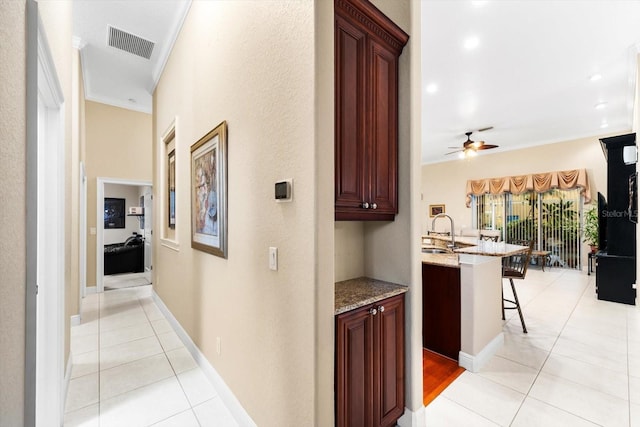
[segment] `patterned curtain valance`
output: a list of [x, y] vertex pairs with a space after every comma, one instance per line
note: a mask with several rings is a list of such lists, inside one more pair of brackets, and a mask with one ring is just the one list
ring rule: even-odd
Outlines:
[[468, 180], [466, 187], [466, 206], [470, 208], [472, 195], [494, 194], [494, 195], [506, 193], [519, 194], [530, 191], [534, 191], [537, 193], [542, 193], [556, 188], [564, 190], [575, 189], [580, 189], [586, 203], [591, 202], [591, 194], [587, 174], [585, 169], [575, 169], [577, 170], [559, 171], [526, 175], [496, 178], [490, 178], [478, 180]]

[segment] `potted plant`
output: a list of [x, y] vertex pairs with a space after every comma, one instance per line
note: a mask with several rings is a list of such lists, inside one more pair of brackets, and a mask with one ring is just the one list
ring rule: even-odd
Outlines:
[[599, 235], [598, 230], [598, 215], [597, 210], [595, 207], [586, 212], [584, 221], [583, 238], [583, 242], [589, 244], [592, 252], [595, 252], [597, 248]]

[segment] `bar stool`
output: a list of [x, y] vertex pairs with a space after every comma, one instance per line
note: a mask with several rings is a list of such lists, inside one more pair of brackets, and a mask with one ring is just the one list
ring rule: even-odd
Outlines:
[[[530, 262], [533, 245], [533, 240], [530, 241], [514, 242], [514, 244], [518, 244], [524, 246], [528, 246], [528, 250], [525, 252], [509, 256], [503, 258], [502, 277], [504, 279], [509, 279], [514, 298], [514, 300], [511, 300], [504, 298], [504, 292], [502, 292], [502, 319], [505, 320], [505, 309], [517, 309], [521, 322], [524, 333], [527, 333], [526, 325], [524, 319], [519, 301], [513, 279], [524, 279], [526, 275], [527, 269]], [[512, 306], [505, 306], [505, 302], [512, 304]]]
[[480, 240], [487, 241], [498, 242], [500, 236], [498, 235], [490, 235], [480, 233]]

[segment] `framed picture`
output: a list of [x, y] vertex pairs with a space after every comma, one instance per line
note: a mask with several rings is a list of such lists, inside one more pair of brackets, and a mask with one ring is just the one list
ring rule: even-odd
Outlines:
[[175, 150], [171, 150], [171, 151], [168, 155], [168, 199], [168, 222], [167, 226], [171, 229], [175, 229], [176, 219], [175, 194], [175, 183], [176, 171], [175, 154]]
[[429, 205], [429, 207], [430, 217], [434, 217], [439, 214], [444, 213], [445, 213], [445, 205], [443, 204], [440, 204], [436, 205]]
[[104, 198], [104, 229], [114, 229], [125, 228], [125, 199], [121, 198]]
[[192, 218], [191, 235], [191, 247], [200, 250], [225, 258], [227, 257], [227, 133], [226, 122], [224, 121], [191, 146], [191, 214]]

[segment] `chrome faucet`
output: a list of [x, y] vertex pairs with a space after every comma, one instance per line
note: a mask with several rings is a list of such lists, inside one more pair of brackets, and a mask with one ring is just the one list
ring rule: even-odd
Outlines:
[[444, 213], [440, 213], [435, 216], [432, 221], [432, 231], [436, 230], [435, 229], [434, 226], [437, 219], [443, 217], [447, 217], [450, 221], [451, 245], [447, 245], [451, 248], [455, 248], [455, 237], [454, 222], [453, 218], [449, 215]]

